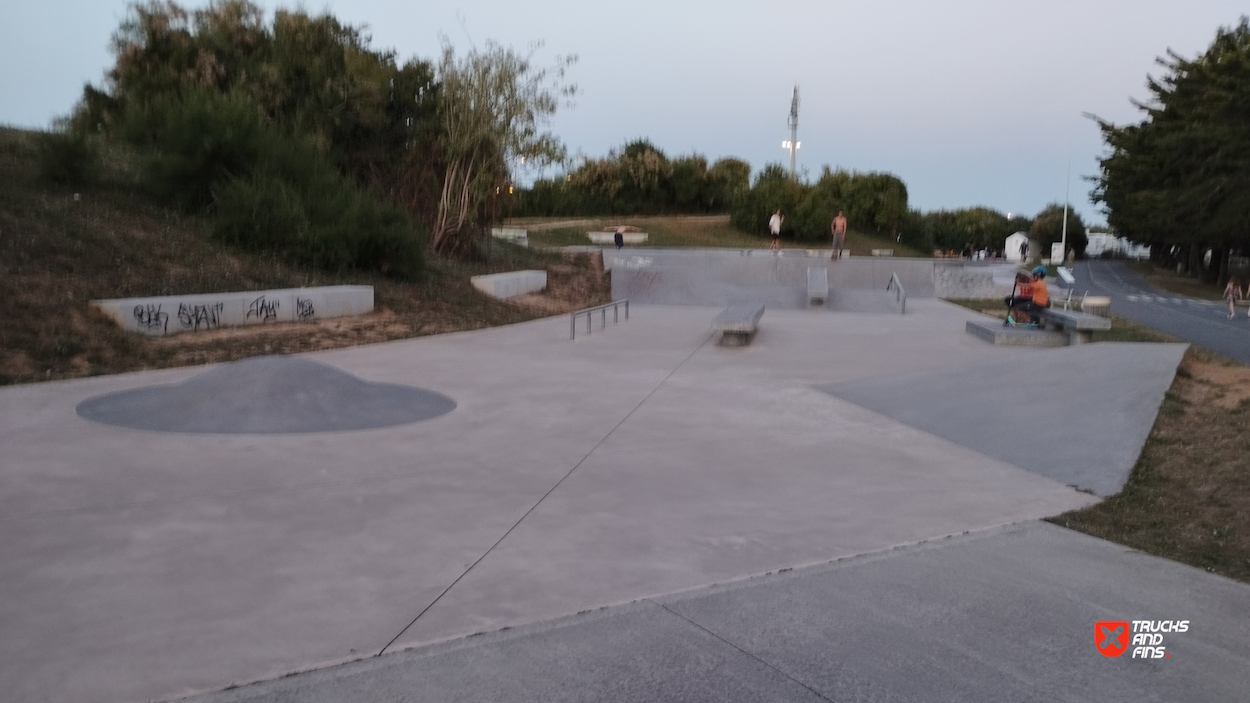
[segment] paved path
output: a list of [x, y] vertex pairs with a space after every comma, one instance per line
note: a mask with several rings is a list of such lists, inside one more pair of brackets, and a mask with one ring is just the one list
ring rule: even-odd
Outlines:
[[[1242, 700], [1250, 686], [1250, 619], [1246, 618], [1247, 586], [1044, 523], [1029, 523], [673, 596], [644, 599], [628, 605], [402, 653], [196, 699], [198, 703], [337, 703], [341, 701], [582, 701], [716, 703], [727, 701], [964, 701], [982, 703], [1009, 701], [1197, 702]], [[1162, 636], [1167, 659], [1106, 658], [1095, 652], [1094, 623], [1101, 620], [1190, 620], [1187, 633]]]
[[[978, 361], [989, 365], [1038, 353], [988, 346], [962, 331], [971, 312], [935, 300], [920, 300], [904, 316], [768, 311], [754, 344], [741, 350], [717, 347], [707, 329], [715, 308], [638, 307], [629, 322], [570, 343], [564, 318], [310, 355], [366, 380], [424, 387], [454, 399], [455, 411], [422, 423], [376, 430], [295, 435], [185, 435], [131, 430], [88, 422], [73, 412], [78, 403], [103, 393], [188, 379], [204, 371], [193, 368], [0, 388], [0, 675], [8, 700], [68, 702], [166, 699], [457, 638], [909, 544], [1027, 521], [1089, 504], [1095, 499], [1055, 480], [823, 392], [819, 387], [931, 370], [936, 376]], [[1123, 358], [1177, 351], [1173, 345], [1127, 346]], [[1106, 577], [1131, 597], [1138, 586], [1113, 573]], [[1200, 605], [1207, 591], [1197, 587], [1179, 606]], [[1009, 382], [1013, 379], [968, 378], [968, 384]], [[1018, 633], [997, 631], [990, 638], [1011, 641]], [[897, 646], [921, 654], [907, 639]]]
[[1238, 309], [1238, 316], [1230, 321], [1227, 317], [1227, 304], [1219, 301], [1207, 301], [1184, 297], [1155, 288], [1119, 261], [1083, 261], [1076, 264], [1074, 271], [1077, 280], [1073, 288], [1078, 295], [1088, 289], [1091, 294], [1112, 297], [1112, 310], [1116, 314], [1212, 350], [1246, 364], [1250, 364], [1250, 322], [1244, 308]]

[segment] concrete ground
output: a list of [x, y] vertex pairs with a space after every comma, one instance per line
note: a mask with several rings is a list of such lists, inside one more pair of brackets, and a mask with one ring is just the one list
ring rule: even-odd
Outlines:
[[[660, 598], [423, 648], [207, 696], [196, 703], [336, 703], [340, 701], [507, 701], [511, 703], [592, 700], [647, 703], [654, 701], [968, 701], [977, 703], [1079, 701], [1236, 701], [1250, 689], [1250, 621], [1244, 616], [1246, 586], [1051, 525], [1032, 522]], [[1163, 636], [1166, 659], [1105, 658], [1096, 653], [1092, 631], [1097, 620], [1190, 620], [1187, 633]]]
[[[103, 393], [185, 380], [205, 369], [180, 369], [0, 389], [0, 677], [10, 701], [124, 701], [173, 698], [392, 651], [738, 580], [756, 575], [1034, 519], [1089, 504], [1096, 499], [1046, 476], [880, 414], [816, 388], [984, 364], [1048, 353], [989, 346], [962, 331], [971, 312], [933, 300], [916, 300], [906, 316], [769, 310], [753, 345], [738, 350], [715, 346], [708, 329], [714, 308], [649, 306], [633, 308], [631, 321], [570, 343], [566, 318], [311, 355], [368, 381], [411, 385], [444, 394], [458, 404], [453, 412], [421, 423], [375, 430], [294, 435], [191, 435], [132, 430], [98, 424], [75, 415], [76, 404]], [[1081, 362], [1138, 368], [1140, 383], [1167, 386], [1156, 370], [1177, 345], [1133, 345], [1116, 354]], [[969, 377], [969, 387], [1018, 383], [1013, 375]], [[1063, 400], [1079, 408], [1100, 386], [1085, 383]], [[1207, 591], [1196, 586], [1179, 605], [1199, 608]], [[1228, 597], [1244, 611], [1248, 589], [1234, 584]], [[1114, 442], [1145, 436], [1136, 423]], [[1139, 586], [1107, 575], [1131, 596]]]

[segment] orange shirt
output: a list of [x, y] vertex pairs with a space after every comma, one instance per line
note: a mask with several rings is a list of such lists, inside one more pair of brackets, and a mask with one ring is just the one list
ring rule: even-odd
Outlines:
[[1037, 305], [1043, 307], [1048, 307], [1049, 303], [1048, 292], [1046, 285], [1043, 280], [1039, 279], [1032, 282], [1032, 289], [1031, 294], [1033, 302]]

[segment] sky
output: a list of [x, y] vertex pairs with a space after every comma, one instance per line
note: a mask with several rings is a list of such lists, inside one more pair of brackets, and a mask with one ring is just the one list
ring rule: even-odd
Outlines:
[[[798, 171], [814, 181], [823, 167], [894, 173], [907, 184], [911, 207], [928, 210], [981, 206], [1029, 216], [1066, 197], [1090, 225], [1105, 219], [1087, 196], [1104, 147], [1097, 126], [1084, 112], [1120, 124], [1142, 119], [1130, 99], [1147, 100], [1146, 77], [1164, 73], [1154, 61], [1170, 49], [1189, 58], [1205, 51], [1219, 27], [1235, 25], [1248, 7], [1228, 0], [958, 0], [807, 1], [572, 0], [485, 0], [478, 2], [406, 0], [312, 0], [304, 8], [328, 11], [347, 23], [368, 26], [375, 48], [395, 50], [399, 56], [435, 59], [444, 38], [463, 51], [491, 40], [522, 50], [542, 41], [535, 60], [548, 65], [559, 55], [579, 56], [568, 77], [580, 89], [573, 106], [561, 109], [549, 126], [573, 154], [597, 158], [635, 138], [647, 138], [671, 157], [697, 152], [709, 158], [739, 157], [758, 170], [767, 163], [787, 163], [788, 116], [793, 87], [800, 87]], [[108, 39], [126, 14], [127, 0], [11, 0], [0, 25], [0, 124], [42, 128], [71, 109], [86, 81], [99, 84], [112, 59]], [[268, 9], [297, 3], [259, 0]]]

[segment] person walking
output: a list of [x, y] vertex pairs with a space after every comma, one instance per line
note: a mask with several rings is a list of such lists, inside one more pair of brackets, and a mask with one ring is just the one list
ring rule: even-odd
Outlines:
[[847, 224], [847, 220], [844, 214], [840, 209], [832, 222], [831, 227], [833, 242], [833, 248], [835, 251], [830, 259], [840, 259], [842, 255], [844, 247]]
[[780, 235], [781, 227], [785, 217], [781, 215], [779, 208], [774, 212], [769, 221], [769, 229], [771, 237], [770, 251], [779, 253], [780, 245]]
[[[1235, 277], [1229, 279], [1224, 292], [1224, 297], [1228, 304], [1228, 319], [1233, 319], [1235, 315], [1235, 301], [1242, 298], [1242, 292], [1239, 284], [1239, 280]], [[1247, 315], [1250, 316], [1250, 311]]]

